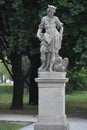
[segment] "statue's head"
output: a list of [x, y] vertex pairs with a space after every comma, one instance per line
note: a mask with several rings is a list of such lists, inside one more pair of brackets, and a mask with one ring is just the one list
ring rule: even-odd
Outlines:
[[53, 16], [56, 11], [57, 7], [56, 7], [52, 5], [48, 5], [47, 12], [49, 16]]

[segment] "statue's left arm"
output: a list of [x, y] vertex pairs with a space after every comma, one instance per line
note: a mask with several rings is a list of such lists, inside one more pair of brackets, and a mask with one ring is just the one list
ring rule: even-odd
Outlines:
[[60, 36], [62, 41], [63, 33], [63, 29], [64, 31], [63, 25], [63, 23], [60, 27]]
[[59, 19], [60, 18], [56, 17], [56, 26], [60, 34], [60, 37], [62, 41], [63, 33], [63, 29], [64, 31], [63, 24]]

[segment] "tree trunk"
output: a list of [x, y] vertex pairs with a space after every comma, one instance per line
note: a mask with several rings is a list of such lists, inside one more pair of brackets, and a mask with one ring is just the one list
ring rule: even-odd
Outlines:
[[29, 77], [30, 75], [30, 80], [29, 93], [29, 105], [37, 105], [38, 103], [38, 89], [36, 81], [35, 83], [35, 78], [38, 77], [38, 68], [40, 65], [40, 55], [38, 54], [36, 55], [34, 55], [30, 57], [30, 59], [31, 63]]
[[13, 98], [12, 102], [11, 109], [22, 109], [23, 107], [23, 96], [24, 82], [22, 76], [22, 55], [18, 54], [15, 52], [16, 53], [12, 54], [11, 58], [12, 66], [13, 78], [14, 82], [13, 91]]

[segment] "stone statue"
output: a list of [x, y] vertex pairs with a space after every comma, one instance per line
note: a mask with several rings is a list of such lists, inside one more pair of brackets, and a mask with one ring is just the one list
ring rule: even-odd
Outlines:
[[39, 28], [37, 32], [37, 36], [41, 42], [40, 44], [41, 60], [42, 64], [40, 68], [37, 70], [42, 71], [51, 71], [49, 72], [56, 71], [64, 71], [66, 68], [68, 64], [68, 58], [65, 58], [63, 61], [62, 57], [59, 56], [59, 51], [61, 48], [62, 39], [63, 35], [63, 24], [59, 19], [58, 17], [54, 16], [54, 12], [55, 13], [57, 8], [56, 7], [52, 5], [48, 5], [47, 12], [47, 16], [44, 16], [41, 20], [41, 24], [40, 22]]

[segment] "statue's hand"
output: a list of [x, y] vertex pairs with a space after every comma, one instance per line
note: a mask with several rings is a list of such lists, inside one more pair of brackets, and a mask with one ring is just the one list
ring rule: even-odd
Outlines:
[[43, 36], [42, 29], [38, 29], [37, 34], [37, 36], [41, 42], [43, 40]]
[[38, 34], [37, 32], [37, 36], [41, 42], [43, 39], [43, 33]]

